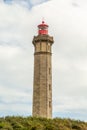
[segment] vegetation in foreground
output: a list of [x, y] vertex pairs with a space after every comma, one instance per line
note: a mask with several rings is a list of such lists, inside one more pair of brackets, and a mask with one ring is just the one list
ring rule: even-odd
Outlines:
[[41, 118], [29, 117], [10, 117], [8, 116], [4, 118], [0, 118], [0, 130], [87, 130], [87, 123], [80, 121], [73, 120], [69, 119], [62, 119], [58, 118], [50, 119]]

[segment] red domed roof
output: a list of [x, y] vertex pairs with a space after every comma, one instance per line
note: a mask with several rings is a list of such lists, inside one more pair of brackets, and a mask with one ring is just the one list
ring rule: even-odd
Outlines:
[[38, 25], [38, 28], [43, 27], [49, 27], [47, 24], [46, 25], [44, 21], [42, 21], [42, 23]]

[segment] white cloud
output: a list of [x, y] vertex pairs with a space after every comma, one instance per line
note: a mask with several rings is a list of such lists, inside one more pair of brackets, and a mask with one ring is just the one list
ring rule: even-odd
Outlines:
[[[87, 87], [87, 79], [86, 81], [87, 73], [87, 34], [87, 24], [86, 26], [87, 20], [86, 16], [87, 14], [87, 2], [84, 0], [75, 1], [71, 0], [53, 0], [34, 7], [30, 10], [22, 6], [16, 4], [8, 5], [0, 2], [0, 97], [1, 101], [0, 108], [0, 116], [2, 112], [4, 115], [13, 114], [22, 114], [26, 115], [31, 114], [31, 108], [33, 83], [33, 48], [32, 41], [33, 35], [37, 35], [37, 26], [41, 21], [44, 16], [46, 20], [50, 27], [49, 30], [50, 35], [54, 35], [53, 56], [53, 105], [54, 103], [53, 110], [53, 116], [60, 116], [71, 117], [87, 120], [85, 116], [87, 112], [87, 93], [86, 95]], [[41, 1], [31, 1], [36, 4]], [[9, 108], [13, 108], [11, 112], [9, 112]], [[79, 6], [75, 6], [75, 2], [77, 5]], [[27, 104], [29, 100], [29, 105]], [[23, 99], [21, 102], [21, 98]], [[19, 104], [18, 106], [17, 101]], [[20, 111], [21, 108], [21, 113]]]

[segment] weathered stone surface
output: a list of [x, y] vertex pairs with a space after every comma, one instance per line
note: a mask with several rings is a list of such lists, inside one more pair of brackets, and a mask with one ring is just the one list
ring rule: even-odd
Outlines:
[[39, 35], [33, 38], [33, 43], [35, 48], [34, 59], [34, 77], [33, 94], [33, 116], [42, 117], [51, 118], [52, 116], [52, 73], [51, 56], [51, 48], [53, 41], [53, 37], [51, 37], [47, 35]]

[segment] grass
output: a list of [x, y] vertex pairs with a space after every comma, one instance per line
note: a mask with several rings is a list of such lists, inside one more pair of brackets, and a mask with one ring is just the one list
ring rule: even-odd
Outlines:
[[0, 118], [0, 130], [87, 130], [87, 123], [82, 121], [77, 120], [65, 119], [58, 118], [50, 119], [43, 118], [29, 117], [24, 117], [16, 116], [18, 117], [11, 116], [13, 117], [8, 116], [4, 118]]

